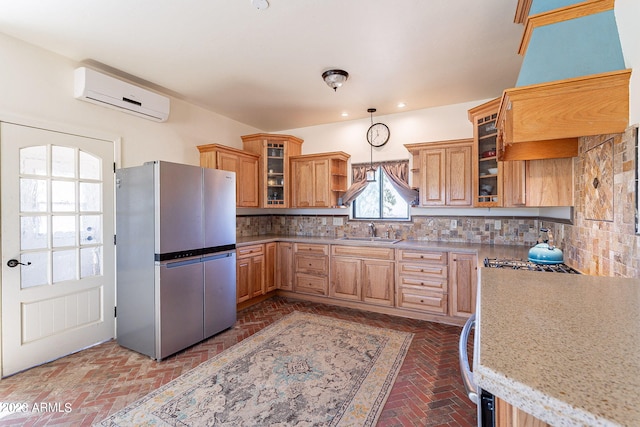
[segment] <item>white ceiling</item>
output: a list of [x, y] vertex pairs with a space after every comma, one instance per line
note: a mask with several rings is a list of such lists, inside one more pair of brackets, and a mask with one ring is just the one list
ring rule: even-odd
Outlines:
[[[347, 112], [350, 119], [368, 117], [367, 108], [376, 107], [380, 115], [501, 96], [503, 88], [514, 87], [522, 60], [516, 53], [524, 27], [513, 23], [517, 0], [269, 0], [269, 9], [259, 10], [246, 0], [0, 0], [0, 32], [178, 97], [243, 123], [271, 132], [345, 120], [340, 113]], [[348, 81], [335, 93], [321, 79], [322, 72], [330, 68], [342, 68], [350, 73]], [[403, 111], [396, 106], [401, 100], [408, 105]]]

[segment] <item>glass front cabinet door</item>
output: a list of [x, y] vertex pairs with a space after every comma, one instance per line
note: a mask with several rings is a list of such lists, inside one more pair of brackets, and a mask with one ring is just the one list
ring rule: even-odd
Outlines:
[[260, 191], [260, 208], [287, 208], [291, 206], [290, 197], [290, 191], [291, 179], [289, 170], [289, 157], [301, 155], [302, 139], [290, 135], [262, 133], [242, 136], [244, 150], [260, 155], [259, 185]]
[[500, 99], [498, 98], [469, 110], [469, 118], [474, 127], [474, 143], [473, 158], [474, 180], [473, 187], [474, 201], [473, 205], [477, 207], [494, 207], [503, 205], [502, 196], [502, 162], [498, 162], [496, 147], [498, 133], [496, 123]]

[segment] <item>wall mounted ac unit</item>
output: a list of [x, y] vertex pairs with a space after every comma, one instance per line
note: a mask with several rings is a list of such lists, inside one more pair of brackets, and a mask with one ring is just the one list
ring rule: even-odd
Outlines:
[[166, 121], [170, 111], [170, 102], [169, 98], [115, 78], [85, 67], [79, 67], [74, 72], [74, 97], [81, 100], [116, 109], [148, 119], [160, 122]]

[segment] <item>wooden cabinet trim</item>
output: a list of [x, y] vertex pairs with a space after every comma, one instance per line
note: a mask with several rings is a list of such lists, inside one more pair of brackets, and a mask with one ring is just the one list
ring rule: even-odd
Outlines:
[[298, 292], [315, 294], [320, 295], [327, 295], [328, 281], [327, 276], [320, 276], [302, 273], [296, 273], [296, 278], [294, 286], [294, 291]]
[[236, 253], [238, 258], [242, 258], [252, 256], [258, 254], [262, 254], [264, 251], [264, 244], [259, 244], [255, 245], [239, 247], [236, 249]]
[[294, 243], [294, 252], [296, 253], [315, 254], [324, 255], [328, 255], [329, 251], [329, 245], [325, 244], [301, 243]]
[[398, 261], [416, 261], [436, 263], [443, 264], [447, 264], [447, 252], [438, 252], [424, 251], [414, 250], [398, 249]]
[[608, 11], [614, 9], [614, 0], [591, 0], [559, 8], [533, 15], [527, 17], [520, 45], [518, 51], [519, 54], [524, 56], [528, 47], [532, 35], [535, 28], [570, 20]]
[[337, 256], [354, 257], [372, 259], [392, 260], [395, 258], [394, 254], [395, 250], [391, 248], [370, 247], [358, 246], [331, 245], [331, 256]]

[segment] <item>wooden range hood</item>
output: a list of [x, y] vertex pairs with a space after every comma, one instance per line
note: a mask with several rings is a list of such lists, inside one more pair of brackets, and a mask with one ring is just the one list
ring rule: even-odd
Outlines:
[[582, 136], [624, 132], [628, 125], [629, 105], [629, 81], [632, 70], [628, 69], [514, 88], [505, 90], [502, 97], [497, 122], [499, 130], [498, 145], [498, 156], [500, 160], [527, 160], [551, 158], [573, 157], [578, 155], [578, 138]]

